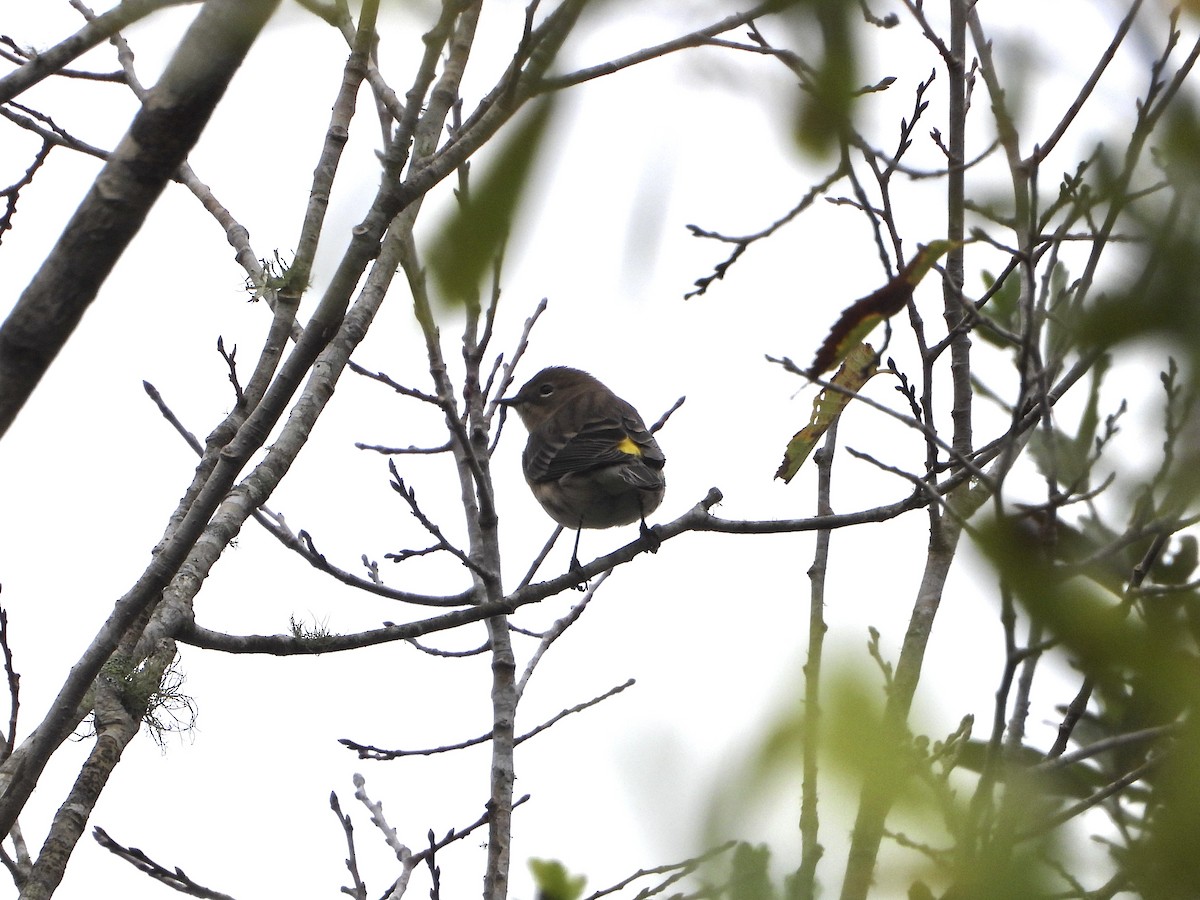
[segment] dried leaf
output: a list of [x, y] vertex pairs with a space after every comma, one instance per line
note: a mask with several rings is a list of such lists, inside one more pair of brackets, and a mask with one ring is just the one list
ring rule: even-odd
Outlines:
[[[852, 398], [849, 394], [826, 388], [820, 392], [814, 401], [812, 418], [808, 424], [793, 436], [786, 449], [784, 459], [774, 476], [788, 483], [795, 475], [829, 427], [837, 418]], [[850, 352], [832, 382], [848, 391], [858, 392], [877, 371], [875, 352], [869, 344], [860, 344]]]
[[843, 359], [881, 322], [903, 309], [911, 298], [914, 289], [938, 258], [962, 243], [946, 240], [938, 240], [919, 247], [917, 254], [900, 272], [883, 287], [869, 295], [856, 301], [844, 311], [818, 351], [810, 370], [811, 375], [816, 376], [828, 371]]

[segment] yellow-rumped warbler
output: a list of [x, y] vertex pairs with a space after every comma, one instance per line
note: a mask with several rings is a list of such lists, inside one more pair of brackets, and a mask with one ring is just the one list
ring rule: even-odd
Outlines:
[[653, 536], [644, 519], [659, 506], [665, 493], [664, 454], [635, 409], [588, 373], [568, 367], [548, 367], [537, 374], [512, 397], [499, 401], [515, 409], [530, 433], [522, 458], [525, 477], [539, 503], [554, 520], [568, 529], [607, 528], [641, 521], [642, 533]]

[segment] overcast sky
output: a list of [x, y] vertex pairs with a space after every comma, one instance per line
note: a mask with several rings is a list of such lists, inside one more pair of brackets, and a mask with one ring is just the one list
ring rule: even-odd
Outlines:
[[[755, 231], [784, 214], [833, 163], [801, 155], [789, 137], [793, 79], [781, 65], [759, 56], [709, 48], [656, 61], [570, 91], [508, 253], [494, 351], [510, 351], [538, 300], [550, 300], [518, 379], [562, 362], [590, 370], [653, 421], [683, 393], [689, 398], [659, 437], [667, 456], [668, 495], [653, 520], [674, 519], [719, 485], [724, 517], [800, 517], [814, 514], [813, 472], [786, 486], [771, 479], [789, 437], [808, 419], [814, 390], [764, 361], [764, 353], [808, 361], [838, 311], [885, 280], [862, 215], [826, 203], [751, 251], [702, 298], [681, 298], [727, 251], [687, 234], [686, 223], [734, 234]], [[637, 870], [695, 853], [707, 799], [773, 716], [794, 701], [806, 638], [812, 536], [742, 537], [687, 534], [614, 573], [577, 626], [548, 653], [521, 705], [518, 732], [634, 677], [638, 685], [520, 747], [516, 793], [534, 795], [516, 814], [512, 897], [532, 898], [525, 859], [557, 857], [599, 889]], [[23, 737], [116, 600], [141, 573], [196, 462], [141, 389], [150, 380], [202, 440], [233, 403], [217, 336], [249, 367], [270, 319], [264, 304], [249, 304], [224, 235], [188, 192], [172, 184], [0, 448], [0, 579], [21, 686]], [[487, 749], [387, 763], [359, 762], [337, 739], [413, 749], [465, 740], [490, 729], [488, 658], [431, 659], [402, 644], [313, 659], [255, 659], [183, 648], [179, 660], [200, 713], [195, 730], [160, 750], [142, 736], [132, 744], [92, 819], [116, 839], [237, 898], [333, 895], [346, 880], [343, 836], [327, 805], [331, 789], [357, 820], [358, 849], [373, 897], [394, 874], [385, 848], [352, 798], [355, 771], [409, 845], [476, 820], [486, 799]], [[258, 41], [190, 161], [249, 232], [257, 254], [290, 257], [346, 51], [339, 35], [287, 3]], [[417, 559], [395, 568], [382, 555], [424, 540], [387, 483], [386, 460], [353, 444], [440, 444], [440, 421], [427, 409], [347, 373], [311, 444], [268, 505], [346, 569], [367, 553], [393, 585], [451, 592], [469, 583], [452, 565]], [[232, 633], [282, 633], [293, 616], [343, 633], [421, 615], [329, 581], [251, 524], [215, 569], [197, 601], [198, 623]], [[884, 654], [895, 659], [916, 588], [928, 522], [920, 514], [834, 536], [828, 606], [830, 667], [866, 665], [867, 625], [880, 629]], [[980, 4], [1024, 111], [1029, 141], [1060, 114], [1110, 35], [1116, 3]], [[968, 711], [987, 721], [1003, 646], [994, 602], [966, 553], [947, 594], [917, 705], [916, 726], [943, 738]], [[98, 161], [59, 149], [27, 192], [0, 251], [0, 312], [14, 303], [98, 170]], [[892, 89], [863, 101], [862, 130], [889, 149], [919, 80], [938, 68], [927, 125], [917, 128], [913, 164], [937, 165], [928, 129], [943, 126], [944, 71], [904, 14], [901, 25], [864, 48], [862, 84], [896, 76]], [[720, 17], [721, 3], [682, 4], [677, 19], [614, 1], [566, 46], [564, 69], [617, 56]], [[365, 90], [303, 315], [312, 307], [377, 183], [378, 128]], [[508, 586], [515, 584], [553, 529], [519, 474], [524, 431], [511, 421], [494, 463]], [[99, 147], [114, 146], [136, 110], [131, 95], [116, 85], [48, 82], [21, 99]], [[355, 360], [418, 388], [428, 387], [422, 344], [400, 279]], [[1095, 134], [1121, 135], [1145, 76], [1126, 52], [1101, 84], [1093, 112], [1059, 151], [1063, 171]], [[113, 896], [159, 898], [170, 893], [84, 838], [59, 896], [76, 897], [102, 883]], [[507, 61], [520, 4], [488, 3], [464, 90], [468, 110]], [[915, 435], [864, 409], [845, 421], [842, 444], [875, 449], [891, 464], [916, 470], [925, 451]], [[0, 33], [45, 48], [79, 26], [66, 2], [3, 5]], [[397, 464], [428, 510], [458, 536], [456, 489], [447, 460], [404, 457]], [[908, 483], [848, 459], [835, 471], [835, 509], [841, 513], [907, 496]], [[165, 12], [129, 31], [142, 81], [151, 85], [196, 10]], [[90, 744], [85, 740], [57, 754], [21, 822], [34, 848]], [[419, 32], [394, 4], [382, 19], [381, 69], [397, 91], [406, 89]], [[943, 235], [937, 183], [898, 186], [906, 249]], [[739, 832], [795, 862], [796, 792], [786, 790], [775, 813], [754, 814]], [[442, 854], [443, 897], [474, 896], [480, 888], [482, 832]], [[824, 881], [836, 886], [850, 817], [826, 806]], [[15, 180], [37, 146], [8, 127], [0, 144], [0, 183]], [[542, 628], [580, 599], [574, 592], [519, 613], [518, 625]], [[583, 560], [632, 540], [632, 529], [583, 534]], [[1157, 369], [1123, 360], [1130, 394], [1154, 390]], [[932, 278], [917, 295], [931, 328], [940, 328], [940, 288]], [[969, 156], [991, 139], [981, 85]], [[454, 649], [483, 643], [480, 625], [429, 642]], [[99, 71], [116, 68], [107, 45], [77, 65]], [[1030, 724], [1047, 722], [1062, 694], [1042, 696]], [[435, 191], [422, 233], [429, 234], [451, 186]], [[451, 315], [441, 331], [451, 361], [459, 326]], [[910, 334], [899, 327], [894, 355], [912, 361]], [[567, 565], [565, 540], [547, 562], [547, 576]], [[980, 261], [968, 260], [968, 290], [979, 290]], [[786, 46], [789, 31], [767, 20], [763, 31]]]

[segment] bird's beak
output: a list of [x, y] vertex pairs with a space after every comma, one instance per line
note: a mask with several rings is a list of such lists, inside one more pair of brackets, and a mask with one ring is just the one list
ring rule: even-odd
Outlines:
[[500, 398], [496, 401], [498, 405], [505, 406], [515, 406], [519, 401], [517, 397], [510, 397], [506, 398]]

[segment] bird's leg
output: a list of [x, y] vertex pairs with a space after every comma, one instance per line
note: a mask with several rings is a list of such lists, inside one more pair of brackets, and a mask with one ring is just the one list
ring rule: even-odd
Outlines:
[[656, 554], [662, 543], [662, 540], [654, 529], [646, 524], [644, 507], [643, 505], [640, 523], [640, 536], [646, 542], [648, 551]]
[[[581, 532], [581, 528], [576, 528], [576, 538], [572, 553], [570, 568], [570, 572], [578, 572], [582, 575], [582, 566], [578, 558], [578, 550], [580, 542]], [[586, 591], [588, 586], [586, 579], [581, 577], [580, 583], [575, 586], [575, 590]]]

